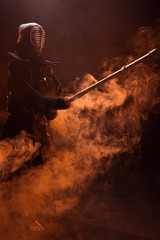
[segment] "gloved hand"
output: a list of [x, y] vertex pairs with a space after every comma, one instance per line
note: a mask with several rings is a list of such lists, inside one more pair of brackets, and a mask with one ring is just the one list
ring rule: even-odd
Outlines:
[[56, 98], [56, 103], [57, 109], [68, 109], [69, 108], [69, 104], [67, 104], [66, 98], [60, 97], [61, 96], [57, 97]]
[[45, 112], [51, 111], [52, 110], [65, 109], [69, 108], [69, 103], [68, 105], [65, 99], [65, 98], [58, 96], [60, 97], [54, 97], [42, 96], [40, 100], [40, 109], [44, 111]]

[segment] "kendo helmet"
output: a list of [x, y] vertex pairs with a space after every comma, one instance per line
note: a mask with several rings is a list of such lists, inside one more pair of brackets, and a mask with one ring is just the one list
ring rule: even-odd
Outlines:
[[21, 43], [26, 46], [24, 47], [32, 48], [33, 52], [37, 55], [40, 55], [44, 47], [45, 39], [45, 32], [42, 26], [36, 23], [32, 22], [32, 23], [21, 24], [19, 27], [19, 36], [17, 42], [17, 43]]

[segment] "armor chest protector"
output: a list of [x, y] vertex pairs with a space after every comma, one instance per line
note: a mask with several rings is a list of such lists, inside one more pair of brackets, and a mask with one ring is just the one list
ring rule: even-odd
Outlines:
[[48, 66], [41, 66], [39, 67], [31, 67], [29, 70], [29, 75], [27, 80], [32, 87], [37, 90], [40, 94], [44, 95], [48, 94], [52, 96], [56, 96], [57, 95], [56, 90], [57, 86], [56, 85], [55, 77], [52, 69]]

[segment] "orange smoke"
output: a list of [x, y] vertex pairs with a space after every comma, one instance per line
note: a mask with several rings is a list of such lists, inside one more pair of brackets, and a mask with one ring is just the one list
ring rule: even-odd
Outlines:
[[[112, 172], [112, 168], [114, 164], [114, 157], [122, 153], [133, 153], [135, 149], [139, 147], [141, 136], [141, 120], [146, 119], [149, 111], [158, 109], [156, 106], [160, 103], [159, 92], [160, 83], [159, 78], [159, 72], [156, 65], [159, 60], [159, 56], [155, 56], [145, 62], [140, 64], [129, 71], [112, 80], [78, 100], [74, 102], [73, 106], [69, 109], [64, 111], [59, 111], [58, 117], [51, 123], [53, 134], [53, 141], [49, 150], [45, 154], [46, 161], [45, 165], [28, 171], [20, 177], [9, 183], [5, 183], [1, 185], [1, 208], [0, 210], [4, 220], [1, 228], [6, 229], [9, 223], [8, 235], [11, 236], [15, 228], [15, 238], [22, 235], [25, 230], [26, 218], [30, 218], [30, 216], [38, 216], [42, 222], [47, 220], [50, 223], [47, 225], [48, 231], [54, 231], [52, 217], [63, 215], [68, 210], [72, 208], [78, 203], [80, 194], [90, 185], [103, 165], [105, 173]], [[137, 55], [139, 56], [137, 49], [140, 49], [141, 56], [158, 45], [160, 36], [155, 34], [157, 29], [144, 28], [139, 30], [137, 34], [128, 44], [134, 46]], [[126, 56], [104, 61], [98, 72], [101, 78], [116, 70], [122, 66], [132, 61], [136, 57], [130, 56]], [[74, 84], [75, 88], [75, 92], [84, 88], [97, 81], [92, 75], [87, 74], [81, 79], [77, 78]], [[130, 164], [134, 165], [132, 157], [131, 159], [126, 159], [123, 168]], [[18, 231], [16, 227], [21, 220]], [[14, 221], [10, 218], [14, 215]], [[117, 165], [121, 162], [116, 162]], [[44, 228], [46, 229], [45, 223]]]

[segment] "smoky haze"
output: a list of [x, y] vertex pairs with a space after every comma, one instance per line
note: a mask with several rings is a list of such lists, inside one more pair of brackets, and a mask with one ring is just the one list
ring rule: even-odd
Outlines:
[[[0, 200], [1, 206], [0, 211], [3, 221], [0, 228], [1, 236], [5, 239], [9, 238], [14, 240], [19, 237], [22, 239], [38, 239], [52, 239], [53, 235], [57, 239], [64, 239], [68, 233], [63, 229], [64, 225], [62, 219], [64, 219], [66, 214], [77, 206], [83, 193], [89, 190], [98, 174], [105, 176], [105, 182], [104, 187], [106, 192], [110, 189], [116, 180], [117, 175], [120, 174], [129, 181], [130, 179], [137, 187], [137, 177], [139, 185], [140, 180], [139, 173], [139, 168], [141, 164], [139, 155], [133, 155], [140, 145], [142, 128], [141, 121], [147, 119], [149, 111], [151, 111], [159, 113], [159, 106], [160, 102], [159, 93], [160, 84], [159, 79], [159, 68], [157, 64], [159, 61], [159, 54], [148, 60], [120, 76], [111, 80], [100, 88], [96, 89], [74, 103], [72, 107], [64, 111], [59, 111], [58, 117], [51, 122], [53, 141], [50, 149], [44, 152], [46, 161], [44, 165], [24, 171], [22, 175], [14, 178], [10, 181], [0, 183], [0, 190], [1, 194]], [[6, 166], [5, 172], [12, 171], [19, 166], [20, 162], [24, 163], [24, 153], [28, 156], [25, 141], [31, 149], [31, 155], [38, 150], [39, 146], [31, 143], [32, 137], [22, 133], [11, 141], [7, 140], [0, 142], [1, 158], [0, 157], [2, 169]], [[149, 47], [153, 48], [159, 45], [159, 34], [160, 27], [153, 28], [148, 27], [140, 29], [128, 42], [135, 55], [146, 53]], [[134, 59], [131, 55], [126, 57], [122, 56], [105, 60], [99, 69], [99, 76], [102, 77], [106, 76], [117, 68], [132, 61]], [[77, 77], [73, 84], [76, 92], [98, 81], [90, 74], [85, 74], [82, 79]], [[44, 227], [45, 231], [40, 235], [31, 235], [29, 228], [34, 219], [38, 219]], [[137, 234], [143, 237], [147, 236], [146, 232], [142, 230]], [[91, 207], [95, 197], [93, 196], [87, 206]], [[8, 154], [8, 145], [12, 146], [13, 152]], [[127, 228], [127, 232], [135, 234], [135, 230]], [[76, 230], [77, 238], [72, 237], [68, 239], [79, 239], [79, 232]], [[95, 217], [94, 221], [95, 227], [99, 224]], [[11, 160], [9, 168], [8, 165], [7, 158]], [[22, 149], [16, 146], [20, 145], [25, 145]], [[108, 198], [105, 198], [105, 205], [107, 205]], [[68, 228], [69, 232], [73, 222]], [[111, 214], [109, 217], [111, 222], [112, 217]], [[20, 138], [21, 142], [16, 142]], [[58, 224], [57, 219], [61, 219]], [[143, 44], [143, 48], [139, 49]], [[17, 147], [19, 150], [17, 155]], [[119, 222], [118, 229], [121, 224]]]
[[[47, 161], [43, 166], [30, 169], [11, 181], [0, 183], [0, 214], [3, 221], [0, 226], [0, 232], [2, 239], [9, 239], [14, 240], [19, 239], [67, 239], [62, 218], [71, 210], [77, 206], [83, 193], [89, 189], [98, 174], [105, 175], [105, 187], [106, 192], [111, 188], [118, 174], [125, 176], [126, 172], [136, 185], [135, 172], [139, 174], [140, 159], [133, 154], [140, 144], [142, 130], [140, 121], [148, 118], [148, 111], [159, 111], [159, 70], [156, 66], [159, 57], [153, 57], [152, 60], [139, 65], [129, 72], [111, 81], [102, 87], [97, 89], [80, 99], [68, 110], [59, 112], [58, 116], [51, 124], [53, 131], [53, 141], [52, 149], [45, 153]], [[150, 27], [138, 28], [147, 25], [154, 25], [158, 16], [159, 7], [152, 1], [122, 1], [118, 0], [100, 1], [91, 0], [81, 1], [48, 0], [44, 1], [31, 0], [7, 0], [0, 3], [2, 12], [1, 19], [1, 27], [2, 31], [1, 40], [1, 66], [0, 70], [1, 78], [1, 92], [2, 104], [5, 96], [7, 64], [10, 59], [6, 53], [14, 49], [18, 34], [18, 26], [22, 23], [35, 21], [44, 26], [46, 33], [46, 46], [44, 50], [44, 55], [47, 59], [61, 62], [55, 70], [63, 86], [67, 88], [73, 85], [72, 90], [76, 92], [104, 77], [126, 64], [146, 53], [153, 48], [159, 46], [160, 27]], [[1, 170], [5, 170], [3, 174], [7, 174], [7, 170], [12, 172], [20, 164], [25, 162], [20, 153], [15, 162], [15, 156], [20, 148], [21, 142], [17, 141], [20, 137], [23, 144], [32, 147], [31, 137], [22, 132], [16, 139], [1, 142]], [[44, 235], [31, 235], [29, 228], [35, 217], [45, 228]], [[113, 215], [107, 212], [103, 215], [108, 216], [107, 226], [114, 229]], [[153, 234], [144, 231], [140, 224], [138, 236], [149, 238]], [[89, 208], [93, 211], [94, 205], [92, 205], [96, 196], [91, 197], [91, 201], [80, 210]], [[93, 220], [95, 226], [99, 226], [98, 217], [104, 214], [101, 210]], [[116, 228], [122, 232], [120, 225], [123, 221], [123, 215]], [[80, 236], [77, 229], [77, 238], [67, 238], [70, 239], [88, 239]], [[127, 230], [130, 233], [136, 234], [130, 225]], [[27, 149], [23, 148], [22, 155], [28, 155]], [[37, 152], [39, 147], [34, 145], [35, 149], [29, 153]], [[7, 165], [8, 153], [10, 158], [11, 165]], [[103, 205], [108, 206], [108, 195]], [[77, 215], [69, 227], [71, 227], [79, 216]], [[83, 211], [84, 215], [83, 220], [88, 218]], [[115, 212], [118, 219], [119, 211]], [[135, 35], [129, 39], [134, 33]]]

